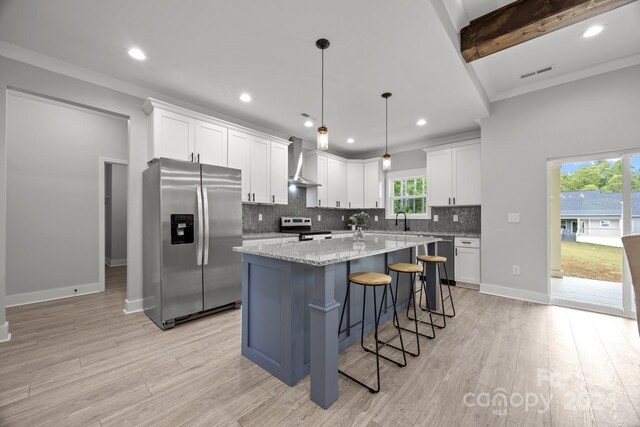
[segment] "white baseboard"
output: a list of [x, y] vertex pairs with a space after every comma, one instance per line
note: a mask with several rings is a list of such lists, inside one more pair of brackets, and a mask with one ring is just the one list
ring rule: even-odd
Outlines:
[[0, 343], [10, 341], [11, 339], [11, 333], [9, 333], [9, 322], [5, 321], [3, 325], [0, 325]]
[[508, 287], [493, 285], [482, 283], [480, 285], [480, 293], [488, 294], [503, 297], [520, 300], [542, 304], [550, 304], [550, 299], [549, 295], [541, 293]]
[[114, 259], [106, 258], [105, 256], [105, 264], [110, 267], [125, 266], [127, 265], [127, 259]]
[[100, 292], [104, 290], [100, 283], [87, 284], [74, 286], [41, 291], [38, 291], [6, 296], [6, 306], [9, 307], [35, 303], [64, 298]]
[[127, 299], [125, 299], [124, 307], [123, 312], [126, 314], [130, 314], [143, 311], [143, 299], [140, 299], [131, 301]]

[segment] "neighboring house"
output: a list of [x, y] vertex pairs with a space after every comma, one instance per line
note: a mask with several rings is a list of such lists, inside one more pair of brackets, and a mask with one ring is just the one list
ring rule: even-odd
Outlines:
[[[603, 193], [598, 190], [587, 190], [585, 191], [569, 191], [561, 193], [561, 226], [564, 235], [569, 235], [568, 239], [573, 240], [573, 234], [577, 242], [588, 242], [621, 247], [622, 225], [622, 193]], [[632, 192], [632, 225], [634, 232], [640, 229], [640, 192]]]

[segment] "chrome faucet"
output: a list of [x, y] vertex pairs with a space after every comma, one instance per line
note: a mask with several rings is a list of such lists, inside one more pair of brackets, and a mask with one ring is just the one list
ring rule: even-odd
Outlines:
[[405, 212], [401, 211], [396, 214], [395, 224], [397, 227], [398, 223], [398, 216], [401, 214], [405, 215], [404, 216], [404, 231], [409, 231], [410, 229], [407, 225], [407, 217]]

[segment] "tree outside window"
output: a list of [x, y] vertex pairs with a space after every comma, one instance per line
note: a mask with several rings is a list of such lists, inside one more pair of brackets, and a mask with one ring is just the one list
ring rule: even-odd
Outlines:
[[427, 214], [427, 185], [425, 176], [418, 176], [416, 177], [393, 179], [393, 196], [392, 200], [393, 206], [393, 213], [396, 214], [400, 212], [404, 212], [408, 214]]

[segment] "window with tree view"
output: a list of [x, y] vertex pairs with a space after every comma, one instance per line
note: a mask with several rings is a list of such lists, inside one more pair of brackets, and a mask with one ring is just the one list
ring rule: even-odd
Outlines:
[[393, 179], [393, 213], [404, 212], [408, 214], [423, 214], [427, 213], [427, 186], [425, 175], [416, 177]]

